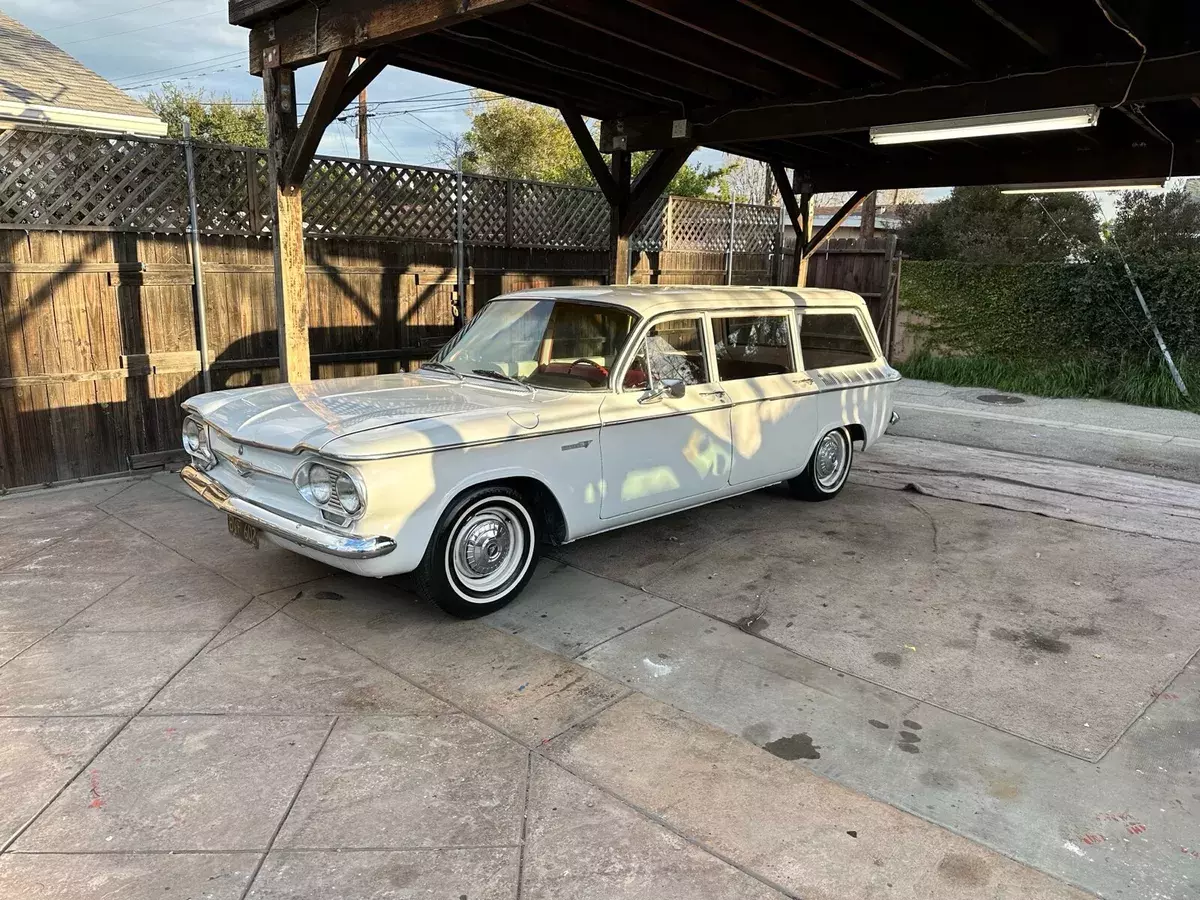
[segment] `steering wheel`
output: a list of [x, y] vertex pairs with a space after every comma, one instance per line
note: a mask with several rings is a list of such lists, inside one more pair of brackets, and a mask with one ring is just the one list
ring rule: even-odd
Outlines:
[[579, 365], [586, 365], [598, 368], [602, 368], [600, 365], [590, 358], [580, 358], [571, 363], [572, 366]]

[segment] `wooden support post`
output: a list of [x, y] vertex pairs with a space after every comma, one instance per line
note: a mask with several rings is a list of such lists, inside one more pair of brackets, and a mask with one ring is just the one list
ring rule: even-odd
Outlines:
[[872, 191], [863, 199], [861, 214], [859, 234], [859, 245], [864, 248], [875, 237], [875, 223], [877, 203], [877, 191]]
[[268, 157], [269, 191], [274, 201], [274, 276], [281, 379], [294, 384], [311, 381], [302, 196], [300, 186], [285, 184], [286, 161], [295, 141], [298, 128], [296, 106], [294, 72], [274, 65], [263, 69], [263, 84], [269, 139]]
[[813, 226], [813, 205], [814, 193], [810, 185], [797, 185], [798, 204], [799, 210], [799, 222], [800, 226], [797, 232], [796, 249], [796, 257], [793, 266], [796, 278], [795, 284], [799, 287], [805, 287], [808, 283], [809, 258], [811, 254], [810, 244], [812, 240]]
[[615, 149], [611, 155], [610, 174], [617, 196], [617, 202], [610, 204], [610, 236], [611, 264], [610, 283], [620, 285], [629, 284], [631, 265], [630, 238], [632, 230], [625, 228], [630, 196], [631, 162], [630, 154], [622, 149]]

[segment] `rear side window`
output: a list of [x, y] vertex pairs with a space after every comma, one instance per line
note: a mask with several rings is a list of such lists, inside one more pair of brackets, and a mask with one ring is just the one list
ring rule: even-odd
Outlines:
[[800, 341], [805, 369], [817, 369], [853, 365], [872, 362], [876, 359], [871, 344], [863, 332], [858, 316], [851, 312], [821, 313], [805, 312], [800, 319]]
[[794, 372], [789, 321], [789, 315], [756, 315], [752, 316], [713, 317], [712, 323], [719, 381], [740, 380]]

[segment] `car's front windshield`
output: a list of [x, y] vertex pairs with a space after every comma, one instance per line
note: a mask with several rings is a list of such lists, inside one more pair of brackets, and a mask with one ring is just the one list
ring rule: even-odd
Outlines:
[[604, 390], [608, 385], [608, 375], [638, 318], [625, 308], [550, 298], [499, 300], [487, 304], [463, 331], [433, 358], [440, 368], [450, 367], [459, 375], [487, 377], [502, 376], [534, 387], [567, 390]]

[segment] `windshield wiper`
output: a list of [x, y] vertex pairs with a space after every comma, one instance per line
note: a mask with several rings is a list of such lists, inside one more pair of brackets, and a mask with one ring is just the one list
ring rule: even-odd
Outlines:
[[425, 369], [430, 369], [434, 371], [445, 372], [454, 375], [460, 382], [464, 378], [463, 374], [459, 372], [451, 366], [447, 364], [435, 361], [430, 361], [423, 364], [420, 368]]
[[530, 392], [534, 392], [532, 386], [515, 378], [497, 370], [487, 369], [473, 369], [472, 373], [480, 376], [511, 383], [519, 386]]

